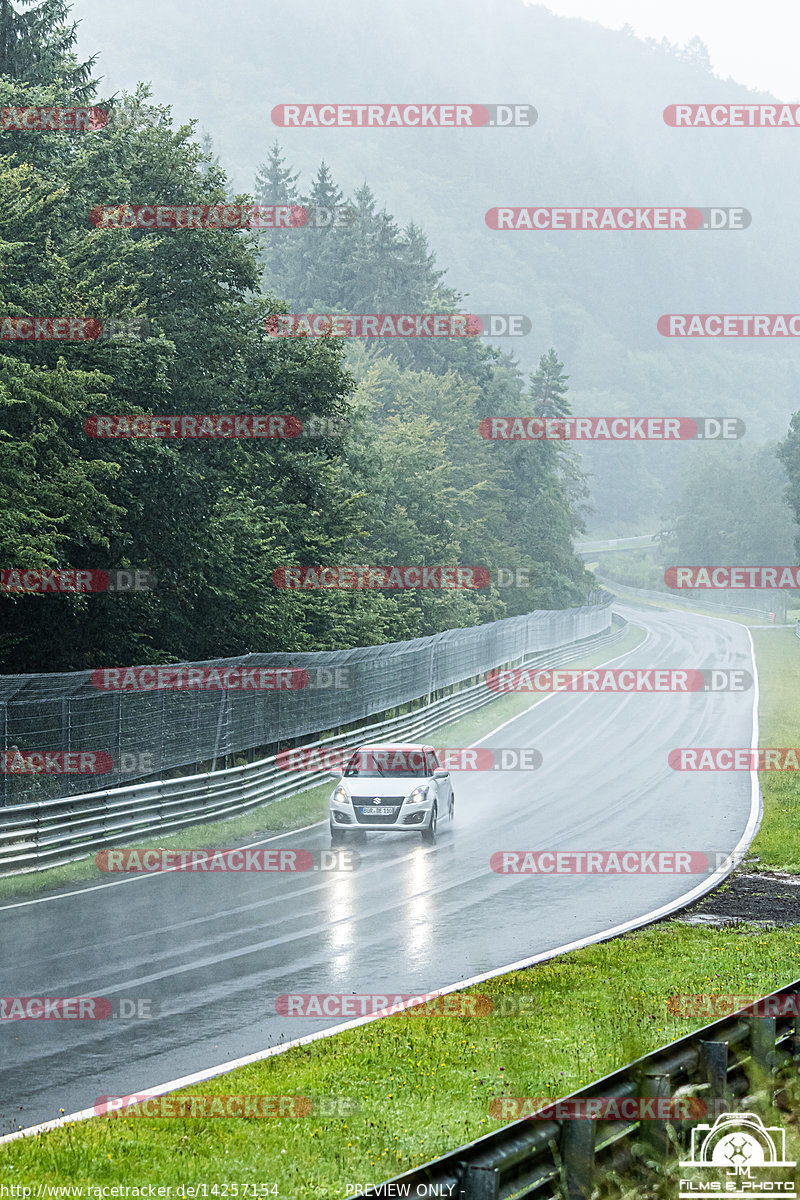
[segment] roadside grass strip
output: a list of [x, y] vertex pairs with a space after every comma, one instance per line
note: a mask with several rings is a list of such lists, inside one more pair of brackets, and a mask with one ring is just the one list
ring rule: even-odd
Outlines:
[[171, 1101], [183, 1096], [293, 1096], [339, 1098], [348, 1114], [337, 1117], [234, 1118], [98, 1117], [0, 1145], [0, 1184], [191, 1185], [215, 1183], [233, 1185], [277, 1184], [279, 1197], [342, 1198], [348, 1187], [379, 1182], [497, 1128], [504, 1123], [489, 1116], [490, 1101], [505, 1097], [559, 1098], [716, 1018], [674, 1014], [674, 995], [764, 994], [800, 974], [800, 929], [765, 931], [746, 925], [717, 930], [662, 923], [466, 990], [518, 1005], [515, 1015], [453, 1016], [405, 1012], [300, 1047], [171, 1094]]
[[[760, 714], [760, 746], [768, 748], [797, 748], [800, 753], [800, 640], [792, 629], [752, 631], [761, 683]], [[760, 829], [750, 848], [749, 856], [759, 861], [748, 862], [748, 871], [784, 871], [800, 875], [800, 770], [772, 770], [759, 772], [764, 804], [764, 815]]]

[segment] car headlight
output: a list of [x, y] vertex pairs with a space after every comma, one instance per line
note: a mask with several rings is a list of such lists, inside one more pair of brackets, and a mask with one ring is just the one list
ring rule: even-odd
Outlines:
[[406, 799], [406, 804], [416, 804], [424, 802], [428, 799], [426, 786], [421, 786], [414, 789]]
[[334, 802], [342, 804], [348, 804], [352, 801], [344, 786], [338, 785], [335, 789], [332, 798]]

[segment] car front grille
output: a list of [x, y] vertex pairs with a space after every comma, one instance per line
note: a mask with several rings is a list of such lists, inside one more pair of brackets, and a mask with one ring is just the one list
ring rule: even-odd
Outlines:
[[396, 797], [381, 797], [381, 805], [386, 811], [378, 815], [361, 815], [361, 807], [374, 807], [378, 798], [367, 797], [353, 798], [353, 807], [357, 823], [370, 824], [392, 824], [396, 822], [404, 798]]

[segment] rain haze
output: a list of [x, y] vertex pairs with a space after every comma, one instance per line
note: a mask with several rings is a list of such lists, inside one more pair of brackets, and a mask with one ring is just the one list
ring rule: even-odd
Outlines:
[[158, 1194], [165, 1200], [351, 1200], [354, 1196], [521, 1197], [678, 1194], [698, 1120], [718, 1117], [732, 1155], [787, 1139], [776, 1173], [799, 1161], [800, 928], [800, 304], [798, 5], [768, 0], [740, 14], [721, 0], [449, 0], [178, 3], [174, 0], [0, 0], [0, 1200], [100, 1199]]

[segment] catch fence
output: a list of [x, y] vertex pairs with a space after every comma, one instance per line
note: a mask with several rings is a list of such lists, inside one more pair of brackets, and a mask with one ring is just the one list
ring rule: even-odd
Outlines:
[[[4, 768], [0, 775], [0, 805], [16, 805], [130, 784], [137, 779], [156, 779], [231, 766], [243, 756], [252, 761], [308, 738], [339, 730], [379, 714], [399, 713], [401, 707], [443, 695], [445, 690], [502, 665], [602, 633], [610, 628], [612, 596], [598, 588], [587, 605], [566, 610], [538, 611], [484, 625], [451, 630], [414, 640], [326, 652], [249, 654], [242, 657], [188, 664], [169, 664], [169, 668], [202, 673], [208, 685], [178, 689], [151, 687], [159, 668], [137, 668], [108, 675], [95, 671], [0, 677], [0, 751]], [[102, 774], [34, 774], [21, 769], [26, 754], [97, 754]], [[275, 670], [293, 674], [293, 686], [269, 690], [253, 685]], [[81, 762], [73, 758], [69, 765], [78, 770]]]

